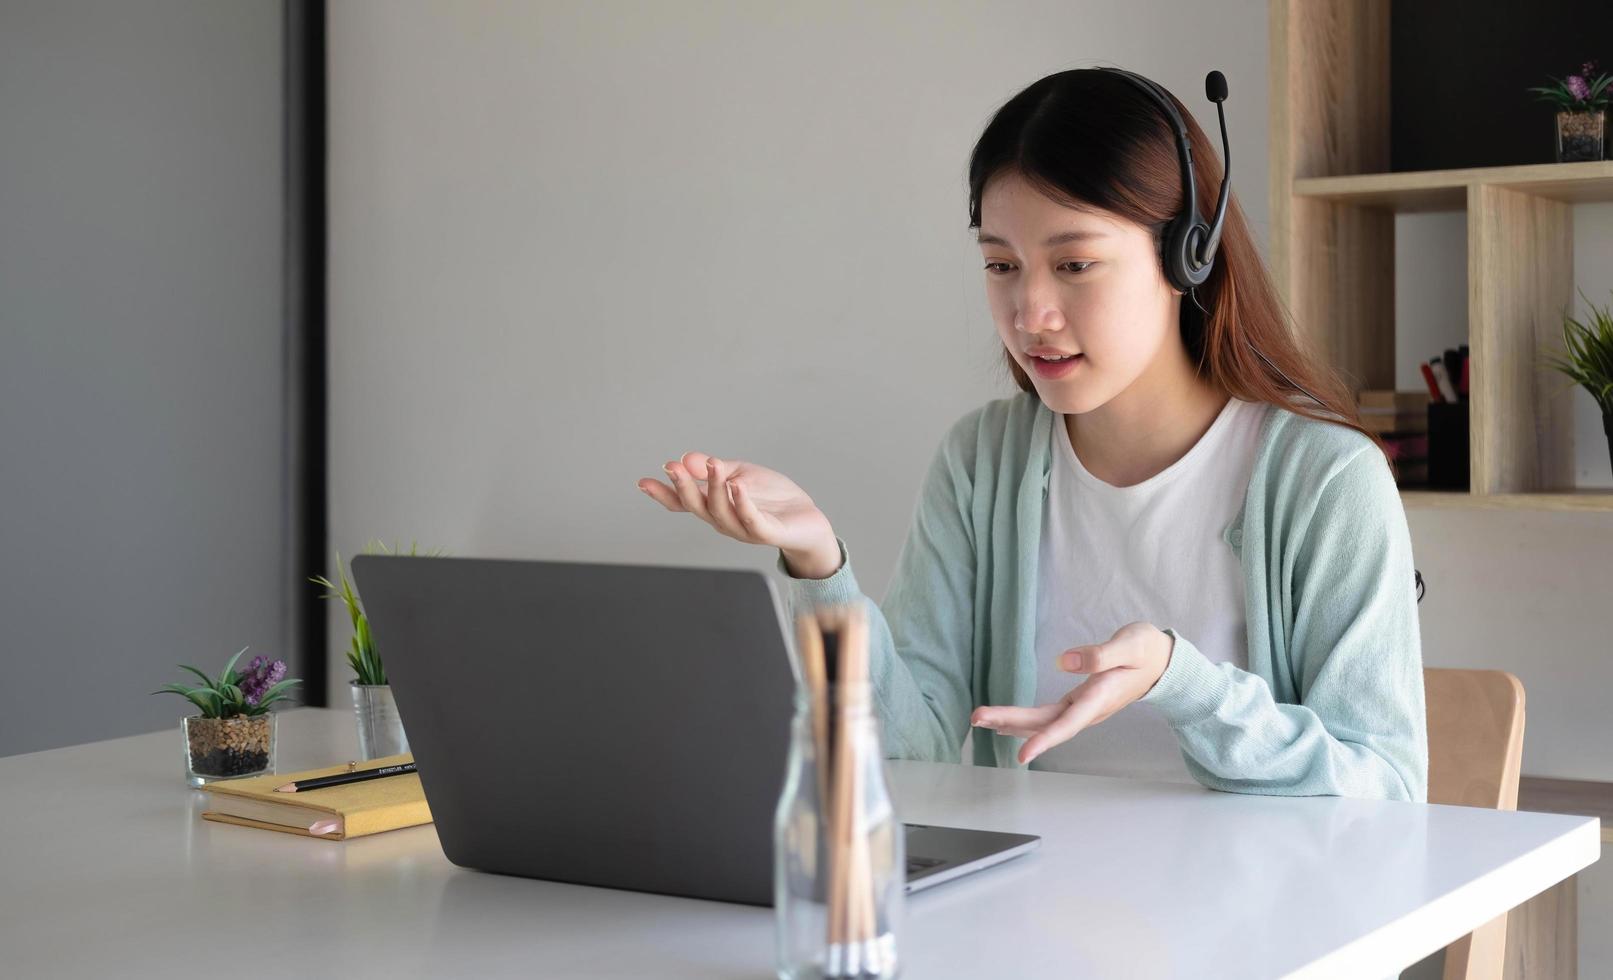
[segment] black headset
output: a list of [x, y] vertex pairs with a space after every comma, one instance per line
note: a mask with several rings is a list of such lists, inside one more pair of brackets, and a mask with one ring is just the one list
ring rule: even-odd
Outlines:
[[[1216, 103], [1223, 145], [1223, 178], [1213, 219], [1207, 225], [1198, 214], [1195, 178], [1187, 128], [1173, 101], [1160, 86], [1143, 76], [1119, 68], [1102, 67], [1095, 69], [1129, 81], [1160, 107], [1175, 134], [1184, 185], [1184, 211], [1168, 221], [1161, 233], [1162, 264], [1168, 281], [1176, 288], [1185, 292], [1205, 315], [1210, 315], [1196, 296], [1196, 287], [1206, 281], [1213, 267], [1229, 198], [1230, 184], [1230, 150], [1223, 104], [1229, 94], [1226, 79], [1220, 71], [1210, 71], [1205, 78], [1206, 98]], [[1291, 386], [1325, 407], [1322, 400], [1292, 380], [1246, 339], [1252, 351]], [[1418, 603], [1424, 598], [1425, 586], [1420, 571], [1414, 570]]]

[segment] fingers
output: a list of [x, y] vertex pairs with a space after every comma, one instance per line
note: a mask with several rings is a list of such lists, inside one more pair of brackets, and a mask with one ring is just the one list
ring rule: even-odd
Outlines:
[[671, 479], [679, 500], [685, 510], [710, 523], [710, 519], [707, 513], [703, 489], [698, 485], [696, 480], [680, 461], [675, 460], [665, 464], [664, 468]]
[[[739, 514], [726, 482], [726, 476], [737, 469], [738, 463], [727, 463], [703, 453], [691, 452], [663, 465], [674, 487], [670, 493], [656, 481], [640, 481], [639, 486], [669, 509], [691, 513], [701, 518], [720, 532], [740, 540], [748, 540], [749, 535]], [[758, 515], [755, 508], [746, 500], [750, 519], [754, 522]]]
[[1124, 659], [1112, 644], [1096, 644], [1087, 646], [1076, 647], [1066, 651], [1060, 656], [1059, 667], [1068, 672], [1092, 675], [1123, 664]]
[[1059, 661], [1060, 668], [1068, 672], [1093, 675], [1118, 667], [1142, 667], [1142, 646], [1134, 640], [1138, 634], [1133, 623], [1119, 630], [1107, 642], [1070, 648], [1061, 654]]
[[763, 532], [764, 518], [740, 480], [736, 478], [731, 478], [724, 483], [731, 487], [730, 492], [733, 502], [736, 519], [749, 536], [755, 537]]
[[681, 503], [675, 490], [660, 482], [652, 479], [639, 480], [638, 487], [650, 497], [669, 511], [681, 512], [685, 510]]
[[983, 706], [975, 710], [970, 723], [975, 726], [992, 728], [1005, 731], [1010, 728], [1022, 731], [1039, 730], [1056, 719], [1065, 708], [1063, 702], [1033, 707], [1005, 706]]
[[1041, 729], [1000, 724], [992, 729], [996, 734], [1028, 739]]
[[731, 536], [744, 540], [747, 535], [737, 519], [726, 482], [726, 476], [736, 468], [733, 464], [727, 464], [713, 457], [707, 457], [706, 505], [710, 519], [718, 529]]
[[1053, 721], [1034, 734], [1020, 747], [1019, 760], [1022, 764], [1027, 764], [1043, 752], [1069, 739], [1093, 722], [1104, 707], [1103, 698], [1097, 696], [1102, 688], [1093, 684], [1091, 692], [1085, 689], [1090, 685], [1083, 685], [1077, 689], [1077, 694], [1064, 709]]

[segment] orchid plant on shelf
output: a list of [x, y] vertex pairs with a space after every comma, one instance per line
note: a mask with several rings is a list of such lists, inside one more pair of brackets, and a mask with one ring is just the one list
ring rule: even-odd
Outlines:
[[1528, 90], [1537, 93], [1538, 99], [1556, 103], [1559, 111], [1574, 112], [1588, 112], [1605, 108], [1609, 100], [1608, 86], [1613, 83], [1613, 75], [1604, 73], [1592, 79], [1590, 75], [1595, 66], [1594, 60], [1582, 64], [1580, 72], [1561, 79], [1550, 76], [1556, 84], [1552, 86], [1532, 87]]

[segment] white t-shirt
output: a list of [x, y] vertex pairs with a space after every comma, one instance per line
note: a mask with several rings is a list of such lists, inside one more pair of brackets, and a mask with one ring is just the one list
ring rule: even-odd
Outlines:
[[[1138, 620], [1173, 629], [1190, 639], [1210, 659], [1247, 668], [1243, 577], [1237, 554], [1221, 536], [1243, 506], [1262, 421], [1271, 405], [1232, 397], [1196, 445], [1166, 469], [1137, 485], [1116, 488], [1091, 474], [1075, 455], [1062, 414], [1056, 415], [1053, 454], [1040, 548], [1036, 644], [1038, 705], [1053, 703], [1087, 678], [1058, 668], [1058, 655], [1073, 647], [1107, 641], [1119, 627]], [[1038, 756], [1028, 768], [1191, 782], [1174, 733], [1154, 706], [1136, 701]]]

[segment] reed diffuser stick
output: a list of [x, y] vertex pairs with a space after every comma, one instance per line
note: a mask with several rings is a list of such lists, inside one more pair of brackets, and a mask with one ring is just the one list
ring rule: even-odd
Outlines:
[[850, 847], [852, 842], [852, 816], [850, 806], [851, 747], [844, 706], [846, 696], [844, 610], [836, 608], [825, 612], [824, 619], [828, 625], [824, 633], [826, 656], [826, 664], [833, 664], [826, 672], [830, 682], [832, 762], [830, 805], [830, 829], [832, 836], [829, 915], [830, 963], [831, 975], [837, 974], [844, 961], [849, 934], [848, 897]]
[[[824, 814], [828, 789], [828, 710], [823, 640], [817, 616], [811, 613], [803, 613], [797, 617], [798, 648], [801, 654], [803, 672], [808, 694], [813, 749], [817, 779], [818, 821], [818, 840], [825, 840], [822, 830], [822, 819]], [[824, 860], [819, 852], [818, 861]]]
[[855, 910], [851, 940], [856, 945], [861, 972], [870, 972], [872, 924], [875, 911], [867, 827], [863, 826], [865, 786], [864, 771], [869, 761], [864, 756], [871, 747], [862, 737], [867, 725], [867, 712], [871, 710], [868, 682], [868, 640], [866, 616], [862, 606], [853, 606], [847, 618], [844, 645], [850, 696], [847, 707], [856, 712], [858, 733], [851, 755], [852, 775], [852, 812], [857, 823], [852, 840], [854, 856], [851, 886], [853, 892], [852, 905]]

